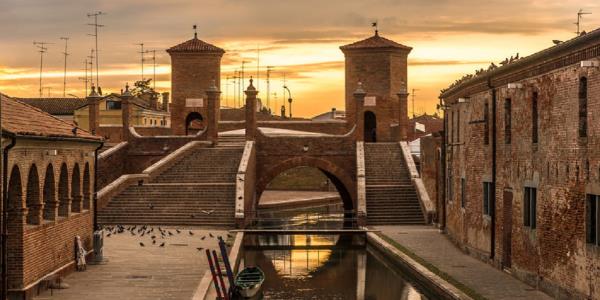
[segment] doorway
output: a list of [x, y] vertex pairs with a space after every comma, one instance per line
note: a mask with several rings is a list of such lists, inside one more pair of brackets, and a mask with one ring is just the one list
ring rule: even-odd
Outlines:
[[376, 117], [374, 113], [370, 111], [366, 111], [364, 114], [364, 141], [367, 142], [376, 142], [377, 140], [377, 135], [376, 137], [377, 132], [376, 123]]

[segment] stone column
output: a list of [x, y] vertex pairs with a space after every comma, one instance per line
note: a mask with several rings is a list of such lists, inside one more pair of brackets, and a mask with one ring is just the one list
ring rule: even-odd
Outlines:
[[398, 98], [399, 102], [398, 116], [399, 136], [400, 141], [406, 141], [408, 138], [408, 128], [409, 124], [408, 119], [408, 98], [409, 94], [407, 92], [406, 87], [403, 87], [399, 93], [397, 93]]
[[128, 141], [130, 136], [129, 134], [130, 120], [130, 113], [129, 100], [133, 97], [130, 91], [129, 92], [129, 88], [128, 84], [126, 84], [126, 88], [124, 93], [121, 96], [122, 121], [122, 140], [124, 141]]
[[77, 212], [78, 213], [82, 211], [83, 203], [83, 198], [81, 194], [81, 193], [77, 195], [72, 195], [71, 199], [72, 203], [72, 207], [71, 211], [73, 212]]
[[217, 145], [218, 139], [218, 129], [220, 102], [220, 95], [221, 93], [217, 87], [213, 79], [212, 84], [206, 92], [207, 96], [207, 127], [208, 140], [212, 141], [214, 145]]
[[367, 93], [363, 90], [361, 81], [359, 82], [357, 87], [353, 94], [355, 105], [354, 104], [355, 110], [355, 123], [356, 128], [355, 133], [356, 141], [364, 141], [364, 99]]
[[57, 220], [59, 203], [56, 199], [56, 195], [54, 195], [54, 198], [50, 201], [48, 201], [44, 202], [44, 219], [47, 220], [51, 220], [53, 221]]
[[94, 86], [92, 86], [92, 90], [90, 94], [87, 98], [88, 108], [88, 112], [89, 130], [92, 134], [96, 134], [97, 131], [100, 125], [100, 118], [99, 101], [101, 97], [96, 91]]
[[59, 216], [68, 217], [70, 216], [72, 211], [71, 210], [72, 201], [70, 197], [71, 196], [66, 195], [68, 196], [62, 197], [59, 196], [59, 201], [58, 214]]
[[246, 97], [245, 112], [245, 136], [247, 141], [255, 140], [257, 122], [256, 121], [256, 96], [258, 92], [253, 85], [253, 78], [250, 79], [250, 84], [247, 88], [245, 92]]
[[43, 215], [43, 206], [42, 204], [38, 202], [38, 203], [30, 205], [29, 205], [28, 209], [27, 218], [27, 223], [35, 225], [38, 225], [42, 223]]

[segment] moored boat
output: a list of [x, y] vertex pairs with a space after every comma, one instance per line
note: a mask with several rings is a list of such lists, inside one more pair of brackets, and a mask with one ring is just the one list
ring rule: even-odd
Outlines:
[[235, 283], [237, 290], [241, 296], [246, 298], [250, 298], [256, 295], [260, 290], [265, 278], [264, 272], [258, 267], [247, 267], [240, 271], [237, 275], [235, 279]]

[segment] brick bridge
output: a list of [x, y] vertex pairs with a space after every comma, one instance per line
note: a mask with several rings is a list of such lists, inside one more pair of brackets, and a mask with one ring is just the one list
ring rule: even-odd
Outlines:
[[[122, 97], [124, 142], [101, 155], [99, 172], [107, 179], [98, 195], [99, 219], [103, 224], [116, 223], [214, 225], [246, 225], [256, 210], [258, 200], [270, 181], [284, 171], [301, 166], [318, 168], [329, 178], [340, 194], [345, 210], [356, 216], [361, 224], [402, 224], [427, 222], [435, 212], [422, 185], [406, 143], [408, 121], [406, 83], [406, 60], [411, 48], [375, 35], [364, 40], [340, 47], [346, 57], [346, 121], [257, 121], [259, 101], [251, 78], [245, 93], [244, 120], [239, 122], [219, 121], [221, 110], [219, 83], [222, 49], [194, 38], [168, 50], [172, 60], [173, 99], [171, 105], [171, 136], [141, 136], [130, 126], [128, 102], [131, 97], [126, 89]], [[97, 128], [97, 108], [90, 104], [90, 129]], [[190, 136], [189, 127], [193, 118], [199, 119], [200, 131]], [[122, 172], [111, 171], [118, 166]]]

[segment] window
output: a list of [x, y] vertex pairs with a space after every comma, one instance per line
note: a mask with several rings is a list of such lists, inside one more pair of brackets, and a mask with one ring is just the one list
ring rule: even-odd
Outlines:
[[593, 245], [600, 246], [600, 226], [599, 222], [600, 216], [600, 195], [587, 194], [586, 213], [586, 242]]
[[115, 101], [109, 100], [111, 101], [106, 101], [106, 109], [109, 110], [114, 110], [121, 109], [121, 102], [119, 101]]
[[587, 92], [588, 86], [586, 77], [582, 77], [579, 82], [579, 124], [578, 129], [579, 127], [579, 137], [587, 137], [587, 96], [588, 98]]
[[505, 120], [505, 143], [510, 145], [511, 141], [511, 100], [512, 99], [509, 98], [505, 99], [505, 103], [504, 107], [505, 115], [504, 122]]
[[486, 102], [484, 105], [484, 123], [484, 143], [485, 145], [489, 145], [489, 104]]
[[464, 208], [465, 208], [465, 201], [466, 197], [465, 192], [465, 178], [461, 178], [461, 187], [460, 185], [461, 192], [461, 207]]
[[529, 227], [532, 229], [536, 229], [536, 215], [537, 189], [530, 187], [525, 187], [524, 194], [524, 205], [523, 210], [524, 222], [524, 226]]
[[532, 97], [532, 104], [531, 102], [532, 108], [532, 143], [538, 143], [538, 94], [537, 92], [533, 92]]
[[460, 142], [460, 110], [457, 110], [457, 119], [456, 130], [457, 142]]
[[492, 203], [491, 201], [493, 197], [493, 190], [494, 192], [493, 184], [490, 182], [484, 182], [483, 189], [483, 214], [486, 215], [491, 216], [492, 212]]

